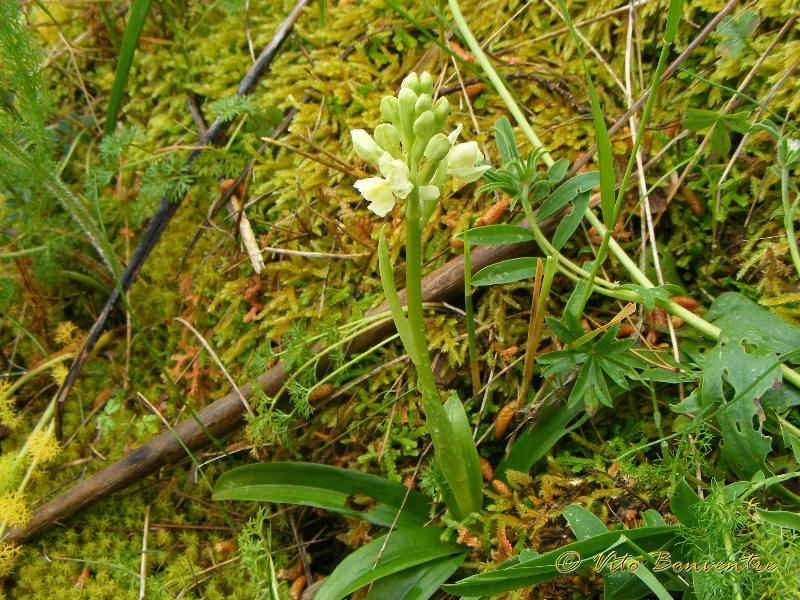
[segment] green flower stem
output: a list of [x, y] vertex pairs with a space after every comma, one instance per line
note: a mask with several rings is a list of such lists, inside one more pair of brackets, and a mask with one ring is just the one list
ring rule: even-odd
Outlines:
[[[474, 315], [472, 298], [471, 271], [471, 244], [465, 239], [463, 248], [464, 264], [464, 286], [465, 316], [468, 340], [468, 348], [473, 396], [476, 396], [480, 390], [480, 384], [476, 345], [476, 336]], [[474, 217], [470, 217], [470, 230], [474, 225]]]
[[468, 470], [456, 444], [456, 433], [441, 402], [434, 379], [425, 334], [422, 297], [422, 253], [419, 190], [416, 178], [416, 165], [412, 163], [409, 170], [414, 187], [405, 200], [406, 212], [406, 290], [407, 320], [411, 338], [411, 348], [405, 347], [414, 364], [417, 375], [417, 382], [437, 462], [451, 492], [449, 496], [455, 505], [447, 506], [457, 519], [465, 519], [470, 513], [480, 510], [480, 497], [470, 493]]
[[800, 276], [800, 252], [797, 244], [794, 227], [794, 211], [797, 204], [797, 198], [793, 204], [789, 204], [789, 169], [785, 166], [781, 166], [781, 188], [782, 200], [784, 211], [784, 221], [789, 249], [796, 270]]

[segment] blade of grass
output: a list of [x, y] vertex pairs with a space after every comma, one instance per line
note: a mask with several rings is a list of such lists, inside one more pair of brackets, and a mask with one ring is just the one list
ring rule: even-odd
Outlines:
[[116, 126], [116, 121], [122, 102], [122, 98], [126, 87], [130, 69], [136, 49], [152, 0], [134, 0], [131, 7], [128, 21], [119, 52], [117, 67], [107, 110], [104, 131], [104, 135], [112, 135]]
[[614, 197], [615, 173], [610, 139], [603, 115], [598, 96], [585, 59], [578, 36], [563, 0], [557, 0], [558, 6], [567, 25], [578, 52], [586, 80], [591, 103], [593, 119], [598, 150], [597, 149], [600, 176], [601, 212], [605, 226], [612, 229], [616, 216]]

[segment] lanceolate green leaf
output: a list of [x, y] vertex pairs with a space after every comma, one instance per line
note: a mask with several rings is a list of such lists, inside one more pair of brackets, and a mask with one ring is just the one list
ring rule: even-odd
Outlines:
[[496, 121], [493, 129], [496, 142], [501, 158], [503, 165], [506, 166], [515, 160], [520, 158], [519, 152], [515, 140], [512, 128], [509, 119], [503, 115]]
[[598, 171], [592, 171], [585, 173], [579, 174], [560, 185], [542, 204], [537, 213], [537, 217], [541, 219], [545, 218], [555, 213], [572, 201], [580, 194], [589, 191], [600, 184], [600, 177]]
[[760, 518], [764, 521], [770, 524], [778, 527], [800, 531], [800, 514], [786, 511], [769, 511], [756, 508], [756, 510]]
[[466, 553], [448, 557], [440, 558], [385, 577], [376, 581], [371, 588], [366, 600], [428, 600], [463, 562], [466, 557]]
[[[248, 465], [230, 470], [222, 475], [216, 482], [213, 496], [217, 500], [244, 500], [299, 504], [331, 510], [372, 523], [387, 527], [391, 526], [401, 506], [403, 507], [394, 526], [401, 528], [421, 525], [427, 521], [429, 514], [428, 501], [425, 496], [400, 484], [372, 475], [325, 465], [309, 463], [272, 462]], [[360, 505], [356, 501], [358, 495], [368, 497]]]
[[104, 135], [111, 135], [115, 128], [118, 114], [126, 86], [129, 73], [140, 35], [146, 19], [152, 0], [134, 0], [131, 5], [128, 23], [122, 40], [122, 44], [120, 49], [115, 77], [109, 101], [104, 129]]
[[[317, 600], [339, 600], [356, 590], [376, 580], [446, 556], [462, 553], [463, 547], [451, 542], [442, 542], [441, 537], [444, 530], [432, 527], [413, 527], [389, 533], [389, 538], [384, 547], [386, 535], [382, 536], [363, 546], [345, 558], [334, 570], [314, 597]], [[380, 554], [380, 559], [375, 567], [375, 563]]]
[[[463, 460], [463, 468], [467, 476], [467, 487], [463, 490], [452, 490], [458, 495], [464, 497], [459, 503], [465, 505], [466, 513], [478, 511], [482, 508], [482, 477], [479, 459], [475, 443], [473, 439], [466, 412], [456, 393], [453, 391], [444, 405], [444, 409], [450, 422], [454, 437], [453, 444]], [[469, 504], [463, 502], [467, 496], [470, 500]]]
[[525, 242], [534, 240], [535, 236], [531, 230], [517, 225], [499, 224], [494, 225], [489, 225], [473, 228], [465, 231], [455, 237], [472, 245], [499, 245]]
[[581, 192], [574, 200], [572, 212], [561, 220], [553, 236], [552, 245], [556, 250], [560, 250], [579, 226], [589, 205], [590, 196], [590, 192]]
[[535, 275], [536, 263], [537, 258], [527, 257], [521, 257], [507, 260], [485, 267], [476, 273], [472, 279], [472, 285], [477, 286], [488, 286], [509, 283], [532, 277]]
[[569, 505], [564, 508], [563, 515], [567, 521], [575, 536], [579, 541], [590, 538], [597, 535], [602, 535], [608, 531], [607, 527], [594, 515], [582, 507], [577, 505]]

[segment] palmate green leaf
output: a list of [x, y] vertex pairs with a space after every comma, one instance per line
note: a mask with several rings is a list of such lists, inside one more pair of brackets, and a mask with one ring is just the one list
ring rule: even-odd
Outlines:
[[510, 283], [533, 277], [536, 271], [537, 258], [532, 257], [520, 257], [499, 262], [485, 267], [476, 273], [472, 278], [472, 285], [477, 287], [503, 284]]
[[746, 10], [736, 17], [728, 15], [721, 20], [716, 30], [722, 40], [717, 46], [717, 50], [726, 58], [734, 58], [744, 49], [747, 44], [747, 37], [753, 33], [760, 22], [758, 17], [752, 10]]
[[705, 109], [686, 109], [686, 117], [683, 119], [682, 124], [683, 128], [697, 132], [708, 128], [715, 124], [722, 116], [717, 112]]
[[427, 600], [439, 589], [440, 585], [448, 579], [463, 562], [466, 557], [466, 553], [448, 557], [443, 557], [393, 574], [382, 578], [374, 582], [365, 600]]
[[[298, 504], [331, 510], [375, 524], [390, 527], [402, 505], [403, 509], [394, 526], [401, 528], [420, 526], [428, 520], [429, 511], [428, 500], [423, 494], [377, 476], [320, 464], [304, 463], [273, 462], [242, 466], [226, 472], [217, 481], [214, 488], [214, 500], [243, 500]], [[354, 501], [357, 495], [368, 497], [377, 502], [365, 501], [363, 511]]]
[[[412, 527], [389, 533], [389, 538], [384, 547], [386, 535], [382, 536], [363, 546], [346, 557], [333, 571], [314, 597], [317, 600], [339, 600], [356, 590], [379, 579], [443, 557], [462, 554], [464, 548], [454, 543], [441, 541], [441, 536], [444, 530], [432, 527]], [[378, 565], [374, 565], [380, 554]]]
[[470, 576], [453, 584], [442, 585], [442, 589], [451, 594], [467, 594], [479, 596], [487, 596], [534, 585], [538, 583], [564, 576], [556, 567], [557, 558], [567, 552], [576, 552], [581, 558], [581, 565], [589, 566], [594, 562], [594, 558], [597, 554], [612, 548], [616, 549], [618, 554], [639, 552], [628, 541], [632, 541], [639, 547], [647, 552], [659, 550], [676, 539], [679, 531], [679, 527], [644, 527], [623, 531], [612, 531], [570, 544], [526, 561], [507, 561], [508, 567]]
[[487, 225], [470, 229], [458, 234], [455, 238], [474, 245], [496, 245], [511, 244], [531, 241], [535, 239], [533, 232], [526, 228], [517, 225], [501, 224]]
[[[758, 348], [751, 352], [747, 351], [739, 341], [722, 341], [707, 353], [703, 371], [700, 398], [703, 409], [718, 403], [728, 404], [717, 416], [723, 440], [721, 451], [723, 458], [740, 478], [749, 479], [760, 470], [768, 471], [765, 460], [771, 449], [771, 439], [763, 434], [761, 419], [763, 412], [758, 404], [753, 401], [781, 381], [781, 372], [775, 354]], [[727, 401], [723, 384], [724, 380], [732, 386], [736, 395], [732, 400]]]
[[570, 202], [575, 200], [579, 194], [590, 191], [600, 183], [600, 174], [596, 171], [589, 172], [580, 174], [568, 180], [559, 186], [542, 204], [537, 213], [537, 218], [543, 219], [556, 213]]

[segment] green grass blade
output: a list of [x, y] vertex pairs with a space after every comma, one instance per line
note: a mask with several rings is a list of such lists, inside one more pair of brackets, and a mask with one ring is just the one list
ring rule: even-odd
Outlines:
[[122, 103], [122, 99], [126, 86], [131, 66], [141, 32], [145, 22], [152, 0], [134, 0], [131, 7], [127, 26], [122, 39], [114, 81], [107, 110], [104, 131], [104, 135], [111, 135], [114, 131], [118, 114]]
[[363, 546], [345, 558], [334, 570], [314, 597], [317, 600], [340, 600], [354, 591], [376, 580], [443, 557], [462, 553], [463, 547], [451, 542], [445, 542], [441, 540], [442, 529], [431, 527], [414, 527], [390, 533], [388, 541], [382, 536]]
[[[422, 494], [397, 483], [370, 474], [313, 463], [274, 462], [247, 465], [233, 469], [223, 474], [214, 485], [214, 499], [219, 500], [248, 500], [253, 501], [298, 504], [330, 510], [389, 528], [396, 519], [395, 527], [403, 528], [422, 525], [429, 519], [428, 499]], [[353, 495], [365, 495], [378, 503], [368, 501], [362, 506], [353, 502]]]
[[606, 126], [599, 100], [575, 29], [563, 0], [557, 0], [564, 19], [577, 49], [583, 68], [589, 91], [598, 150], [598, 159], [600, 175], [601, 209], [603, 221], [607, 228], [613, 228], [615, 220], [615, 199], [614, 194], [615, 178], [613, 156], [610, 139]]

